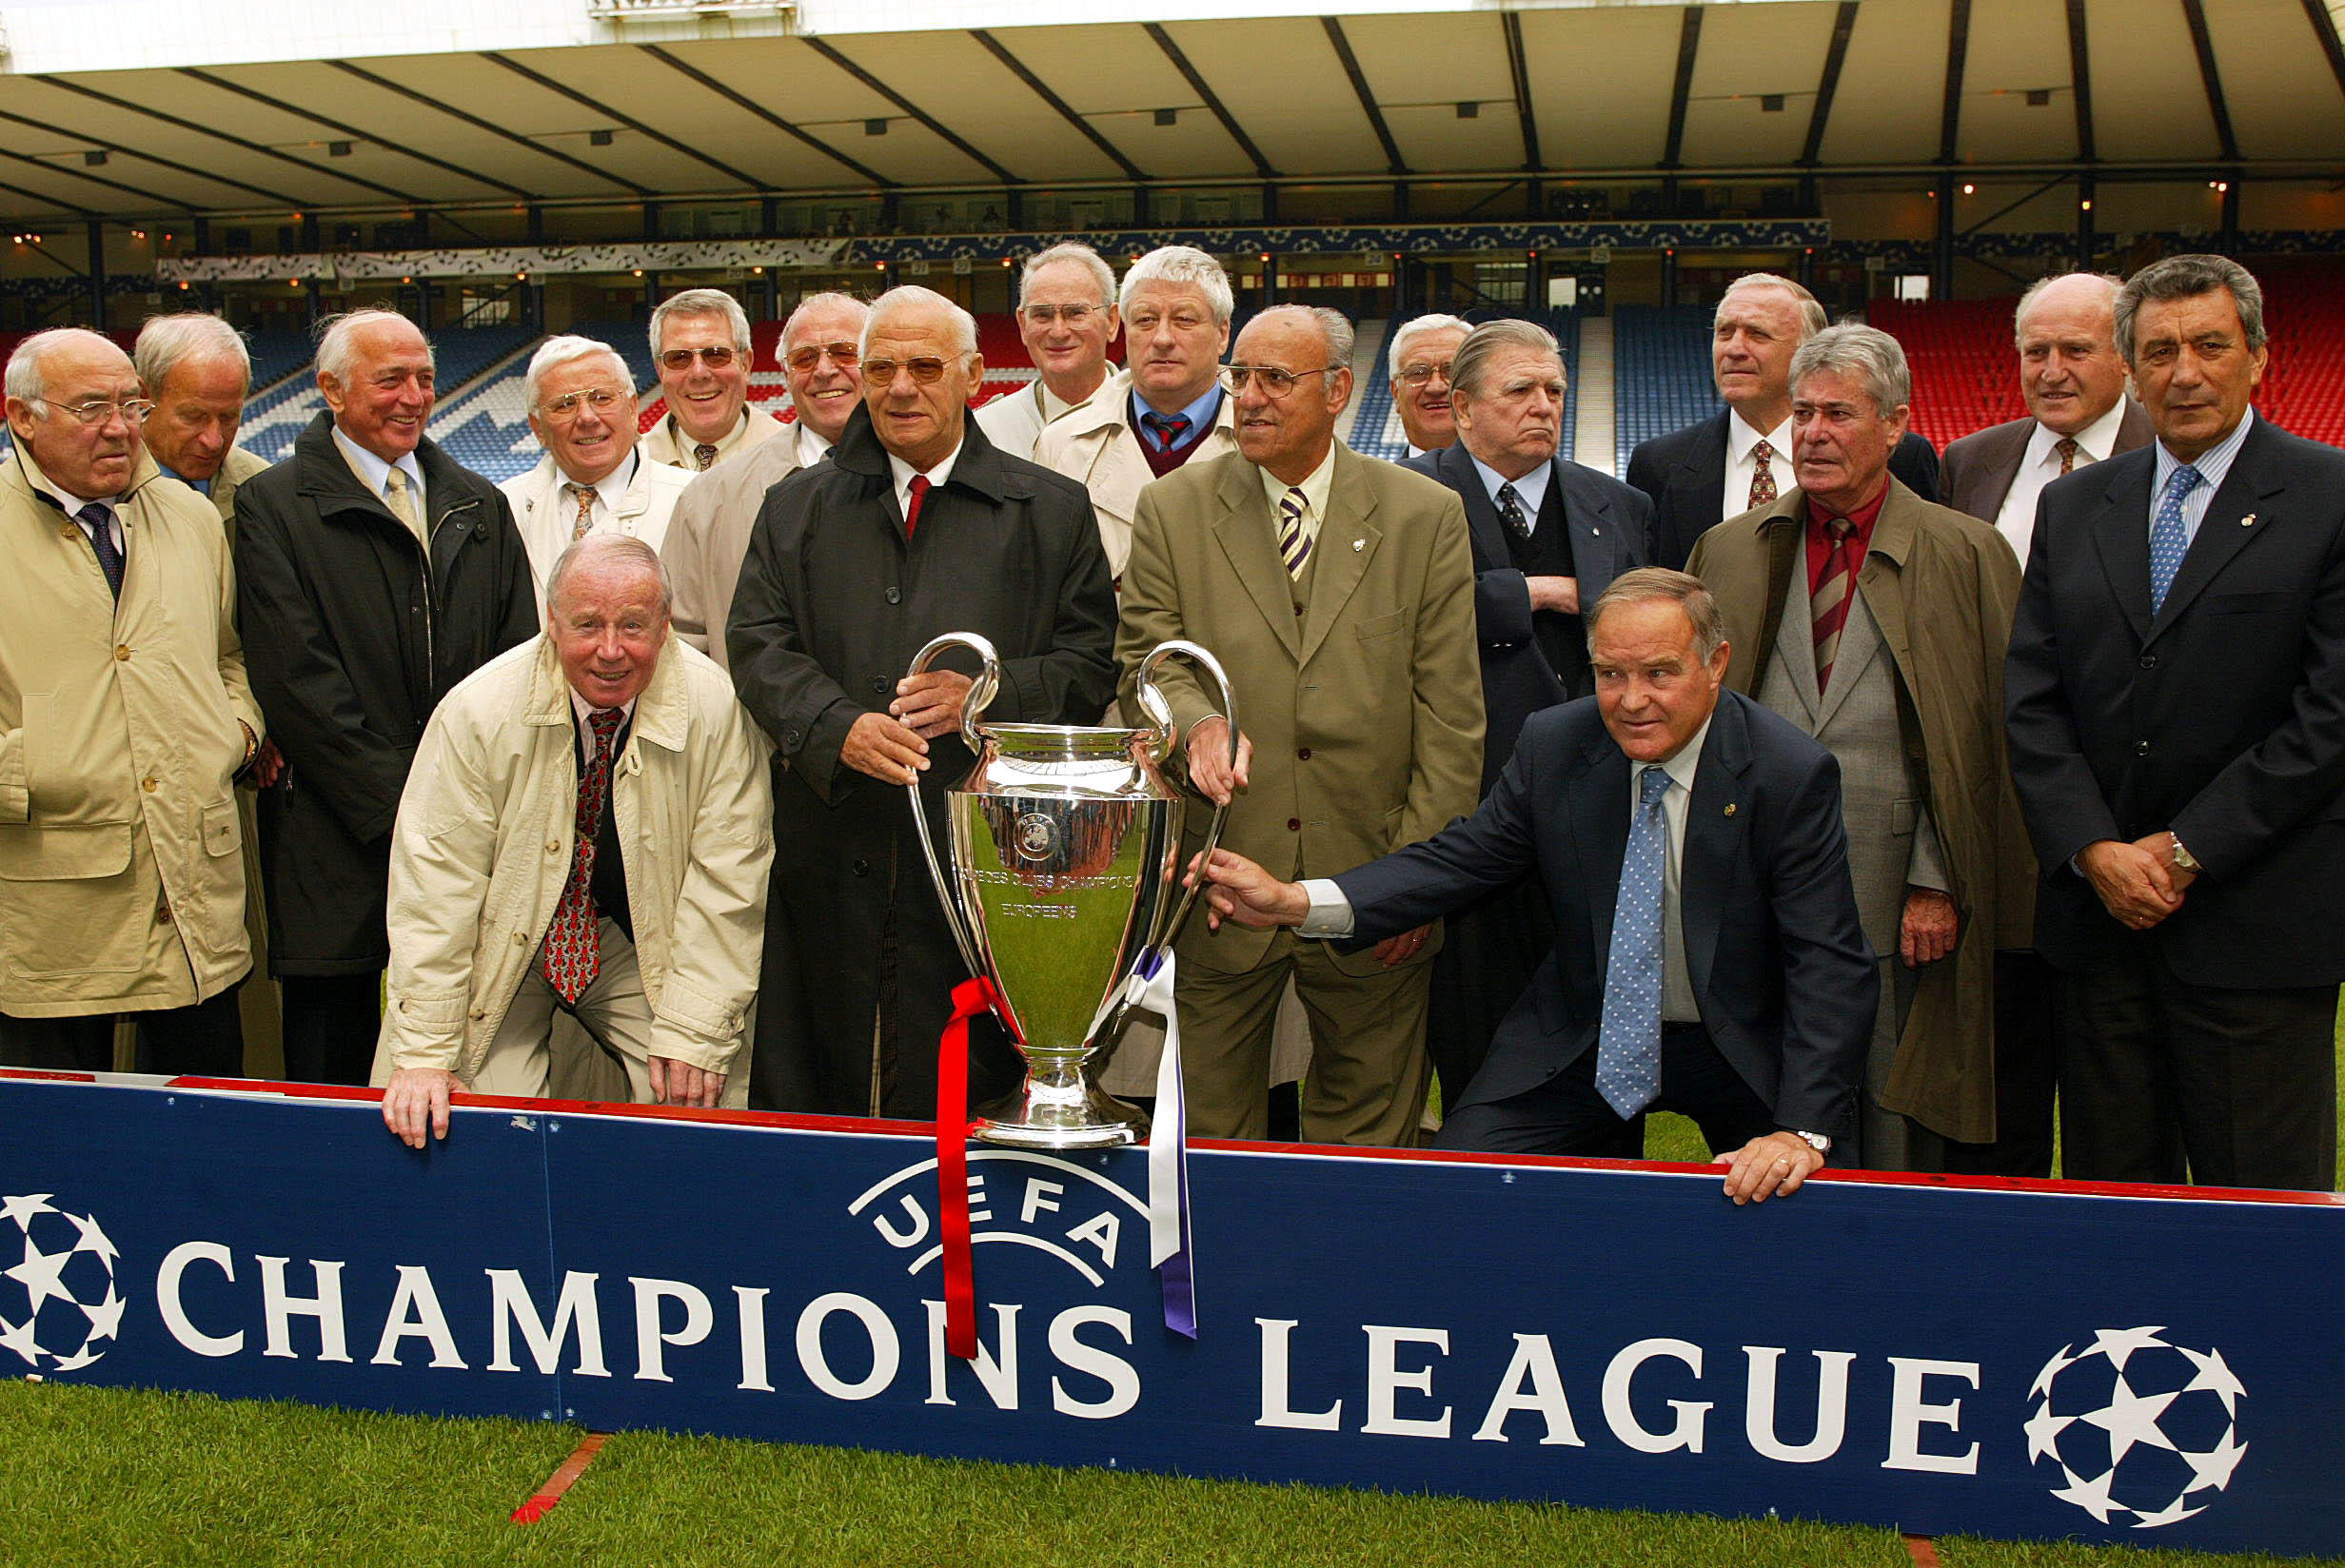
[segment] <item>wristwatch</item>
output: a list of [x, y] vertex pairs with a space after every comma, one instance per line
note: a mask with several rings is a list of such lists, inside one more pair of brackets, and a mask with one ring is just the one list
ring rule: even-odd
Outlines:
[[2170, 830], [2168, 833], [2171, 849], [2171, 858], [2175, 867], [2193, 875], [2200, 874], [2203, 867], [2190, 853], [2177, 834]]
[[1805, 1142], [1821, 1156], [1828, 1156], [1834, 1141], [1829, 1136], [1818, 1133], [1795, 1129], [1787, 1129]]

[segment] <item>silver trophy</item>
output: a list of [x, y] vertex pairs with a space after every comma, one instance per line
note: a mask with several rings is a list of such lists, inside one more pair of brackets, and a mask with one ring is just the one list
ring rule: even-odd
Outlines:
[[[915, 824], [947, 920], [971, 971], [991, 978], [1029, 1073], [1017, 1092], [981, 1114], [975, 1130], [989, 1143], [1027, 1148], [1066, 1149], [1133, 1144], [1147, 1135], [1146, 1114], [1095, 1088], [1085, 1068], [1121, 1034], [1125, 1010], [1118, 1005], [1133, 971], [1172, 944], [1196, 894], [1165, 875], [1178, 851], [1186, 801], [1159, 771], [1175, 738], [1170, 709], [1152, 678], [1162, 659], [1179, 654], [1205, 667], [1218, 688], [1234, 763], [1238, 733], [1230, 680], [1211, 653], [1190, 641], [1167, 640], [1146, 657], [1137, 673], [1138, 700], [1150, 723], [1139, 729], [979, 722], [999, 683], [999, 661], [992, 643], [974, 633], [950, 633], [933, 639], [914, 657], [908, 675], [922, 675], [940, 652], [959, 645], [979, 655], [983, 668], [962, 703], [961, 732], [977, 760], [971, 774], [947, 795], [952, 875], [938, 860], [916, 778], [910, 786]], [[1208, 853], [1219, 840], [1228, 808], [1218, 807], [1205, 837]]]

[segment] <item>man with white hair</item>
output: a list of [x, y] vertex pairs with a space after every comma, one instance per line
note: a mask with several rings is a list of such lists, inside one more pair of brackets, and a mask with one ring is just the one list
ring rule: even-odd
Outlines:
[[510, 504], [542, 598], [555, 559], [576, 539], [597, 534], [620, 534], [643, 539], [656, 552], [660, 548], [676, 502], [693, 481], [692, 471], [643, 461], [638, 449], [638, 402], [626, 363], [611, 345], [578, 335], [553, 337], [534, 353], [524, 377], [529, 426], [545, 452], [535, 468], [500, 485]]
[[1226, 273], [1213, 258], [1190, 246], [1174, 245], [1150, 252], [1132, 265], [1122, 283], [1120, 308], [1126, 342], [1126, 368], [1108, 379], [1086, 403], [1047, 426], [1035, 444], [1034, 461], [1083, 483], [1096, 512], [1112, 576], [1119, 582], [1128, 558], [1138, 496], [1150, 483], [1196, 458], [1212, 459], [1234, 450], [1233, 407], [1215, 378], [1229, 343], [1234, 300]]
[[[1729, 284], [1713, 315], [1713, 384], [1726, 406], [1709, 420], [1640, 443], [1632, 452], [1626, 479], [1654, 502], [1653, 563], [1673, 569], [1684, 568], [1698, 537], [1719, 522], [1772, 502], [1793, 486], [1789, 472], [1792, 447], [1790, 362], [1794, 350], [1827, 325], [1826, 312], [1810, 291], [1791, 279], [1753, 272]], [[1938, 500], [1938, 460], [1926, 439], [1908, 429], [1890, 457], [1890, 470], [1924, 502]]]
[[412, 1147], [446, 1134], [452, 1091], [542, 1097], [549, 1087], [551, 1029], [558, 1014], [576, 1018], [624, 1068], [632, 1100], [704, 1107], [744, 1105], [743, 1019], [755, 993], [772, 843], [763, 748], [722, 671], [670, 636], [667, 580], [647, 539], [593, 534], [566, 545], [549, 569], [544, 634], [497, 657], [456, 687], [432, 715], [402, 801], [389, 873], [392, 947], [388, 1008], [374, 1065], [386, 1126]]
[[1461, 343], [1471, 330], [1471, 323], [1450, 314], [1428, 314], [1409, 321], [1394, 333], [1389, 355], [1389, 369], [1394, 406], [1403, 426], [1409, 460], [1451, 446], [1457, 438], [1452, 403], [1451, 363]]
[[[164, 475], [178, 480], [212, 500], [232, 553], [235, 538], [235, 495], [245, 481], [268, 467], [267, 461], [234, 443], [250, 383], [250, 359], [243, 336], [216, 314], [189, 312], [148, 318], [130, 356], [144, 392], [157, 406], [140, 430], [147, 449]], [[274, 781], [283, 758], [266, 737], [252, 769], [238, 781], [237, 794], [246, 886], [246, 924], [256, 979], [238, 988], [245, 1046], [255, 1073], [270, 1070], [281, 1050], [281, 1008], [275, 984], [267, 978], [266, 919], [257, 813], [257, 790]]]
[[126, 355], [102, 335], [72, 328], [37, 333], [17, 346], [5, 368], [6, 414], [14, 447], [0, 466], [0, 525], [10, 567], [0, 578], [0, 622], [8, 628], [8, 653], [0, 661], [0, 1065], [108, 1070], [118, 1014], [139, 1023], [142, 1065], [151, 1070], [238, 1075], [243, 1055], [235, 988], [249, 969], [233, 779], [257, 757], [262, 729], [233, 620], [234, 586], [226, 539], [210, 506], [162, 474], [140, 441], [140, 425], [153, 411]]
[[411, 321], [388, 309], [362, 309], [329, 320], [318, 343], [317, 382], [328, 407], [300, 435], [289, 457], [246, 483], [238, 498], [239, 624], [250, 654], [255, 691], [272, 722], [286, 772], [261, 798], [261, 829], [268, 876], [271, 966], [284, 990], [286, 1075], [301, 1081], [365, 1084], [371, 1062], [388, 945], [384, 902], [392, 827], [419, 739], [437, 701], [475, 668], [531, 636], [539, 618], [527, 561], [503, 495], [486, 480], [459, 466], [424, 434], [434, 402], [434, 362], [429, 343]]
[[1108, 348], [1118, 328], [1114, 273], [1090, 245], [1064, 242], [1029, 257], [1021, 271], [1017, 318], [1021, 340], [1037, 373], [1035, 381], [1017, 392], [996, 398], [977, 410], [977, 421], [998, 450], [1028, 459], [1043, 428], [1088, 401], [1110, 376]]
[[773, 439], [782, 428], [771, 415], [747, 403], [754, 354], [751, 326], [739, 303], [725, 290], [699, 287], [671, 296], [653, 310], [648, 335], [664, 395], [666, 413], [642, 438], [640, 449], [644, 460], [700, 473]]
[[[995, 723], [1094, 723], [1113, 693], [1113, 598], [1090, 502], [1077, 484], [996, 450], [968, 415], [967, 395], [983, 378], [973, 318], [924, 286], [905, 285], [886, 293], [871, 309], [860, 346], [864, 402], [828, 459], [768, 492], [741, 572], [728, 637], [739, 696], [774, 743], [775, 869], [756, 1030], [753, 1103], [763, 1109], [930, 1118], [936, 1114], [937, 1040], [951, 1013], [951, 990], [969, 977], [924, 871], [903, 789], [925, 773], [949, 787], [973, 766], [959, 725], [975, 661], [960, 650], [922, 676], [905, 676], [915, 653], [941, 632], [975, 632], [998, 650], [1002, 678], [986, 716]], [[971, 1030], [971, 1104], [1015, 1088], [1021, 1065], [989, 1024]], [[943, 790], [930, 788], [923, 799], [941, 836]]]
[[780, 342], [782, 370], [797, 417], [779, 439], [768, 441], [695, 480], [676, 504], [661, 551], [674, 589], [673, 623], [679, 637], [729, 668], [726, 629], [749, 535], [768, 490], [785, 477], [823, 460], [860, 403], [859, 342], [868, 306], [846, 294], [825, 291], [803, 298], [787, 319]]

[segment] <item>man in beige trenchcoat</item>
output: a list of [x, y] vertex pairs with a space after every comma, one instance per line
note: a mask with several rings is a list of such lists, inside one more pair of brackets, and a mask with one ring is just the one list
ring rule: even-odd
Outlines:
[[161, 473], [139, 441], [148, 404], [128, 358], [103, 336], [60, 328], [26, 339], [6, 366], [6, 411], [15, 448], [0, 468], [0, 532], [10, 567], [0, 582], [0, 1064], [108, 1069], [117, 1013], [139, 1013], [143, 1054], [156, 1070], [233, 1075], [242, 1069], [235, 987], [250, 969], [234, 780], [258, 754], [263, 721], [246, 682], [227, 540], [209, 505]]
[[[235, 539], [234, 496], [245, 480], [269, 466], [265, 460], [234, 443], [250, 386], [250, 359], [242, 336], [217, 314], [189, 312], [148, 318], [132, 348], [132, 363], [146, 396], [158, 406], [142, 426], [143, 442], [164, 473], [208, 497], [219, 516], [232, 553]], [[252, 952], [252, 977], [238, 989], [246, 1076], [272, 1078], [282, 1074], [282, 1016], [277, 986], [267, 975], [266, 921], [257, 827], [257, 791], [273, 781], [281, 762], [274, 746], [265, 742], [253, 768], [237, 788], [246, 890], [246, 927]]]

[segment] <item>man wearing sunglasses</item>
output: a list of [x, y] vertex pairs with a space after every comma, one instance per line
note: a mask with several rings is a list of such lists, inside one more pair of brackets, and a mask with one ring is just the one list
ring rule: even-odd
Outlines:
[[[1091, 505], [1078, 485], [997, 450], [968, 416], [967, 398], [983, 377], [974, 319], [924, 286], [892, 289], [872, 307], [860, 347], [865, 400], [828, 460], [771, 489], [753, 530], [728, 632], [738, 695], [774, 744], [775, 860], [754, 1041], [752, 1107], [838, 1115], [935, 1116], [937, 1042], [951, 1012], [950, 991], [968, 976], [924, 869], [903, 787], [927, 775], [923, 797], [940, 834], [944, 792], [972, 767], [959, 726], [975, 663], [962, 652], [919, 677], [904, 675], [915, 654], [934, 636], [958, 630], [989, 638], [1002, 660], [1000, 686], [986, 714], [995, 723], [1094, 723], [1113, 691], [1114, 602]], [[1021, 1065], [990, 1023], [971, 1031], [970, 1100], [975, 1106], [1017, 1084]]]
[[803, 299], [786, 321], [780, 343], [783, 373], [796, 416], [780, 439], [766, 441], [692, 482], [675, 508], [660, 553], [674, 588], [673, 628], [680, 638], [729, 668], [725, 630], [750, 533], [768, 489], [794, 472], [820, 461], [840, 437], [852, 413], [860, 405], [859, 341], [868, 306], [845, 294], [824, 291]]
[[138, 1021], [141, 1066], [151, 1071], [242, 1073], [237, 986], [250, 968], [233, 780], [257, 755], [263, 721], [245, 675], [226, 535], [210, 503], [162, 473], [141, 442], [141, 426], [152, 411], [128, 356], [97, 333], [62, 328], [27, 338], [6, 365], [6, 414], [15, 447], [0, 467], [0, 519], [10, 568], [0, 579], [0, 623], [9, 627], [10, 656], [0, 667], [0, 1065], [109, 1070], [117, 1014]]
[[1028, 459], [1043, 428], [1088, 401], [1110, 376], [1109, 346], [1118, 328], [1114, 276], [1106, 263], [1088, 245], [1068, 242], [1030, 256], [1021, 272], [1017, 319], [1021, 341], [1036, 372], [1036, 379], [1016, 392], [993, 399], [978, 410], [976, 420], [998, 450]]
[[642, 460], [638, 446], [638, 403], [631, 371], [610, 344], [568, 334], [548, 340], [533, 356], [524, 377], [529, 426], [545, 452], [536, 467], [502, 483], [528, 557], [541, 601], [555, 560], [576, 539], [601, 533], [639, 538], [658, 552], [680, 497], [695, 482], [690, 471]]
[[[1160, 676], [1182, 732], [1187, 780], [1201, 795], [1232, 806], [1222, 845], [1288, 877], [1334, 875], [1431, 834], [1476, 805], [1485, 729], [1468, 528], [1459, 496], [1429, 478], [1351, 453], [1333, 433], [1351, 390], [1352, 327], [1334, 311], [1289, 305], [1263, 310], [1242, 331], [1226, 375], [1239, 450], [1165, 477], [1139, 495], [1116, 648], [1128, 717], [1136, 713], [1132, 683], [1139, 661], [1165, 637], [1188, 637], [1214, 652], [1233, 681], [1242, 728], [1232, 761], [1232, 730], [1200, 680], [1172, 666]], [[1336, 953], [1291, 935], [1192, 920], [1179, 940], [1179, 1021], [1194, 1133], [1213, 1137], [1264, 1138], [1275, 1010], [1291, 978], [1311, 1020], [1313, 1051], [1301, 1100], [1301, 1133], [1306, 1142], [1413, 1145], [1430, 1077], [1423, 1041], [1437, 924], [1392, 934], [1367, 953]], [[1201, 849], [1206, 813], [1195, 813], [1184, 853]]]
[[747, 405], [754, 352], [750, 325], [740, 304], [725, 290], [701, 288], [683, 291], [662, 302], [653, 312], [648, 334], [665, 399], [666, 414], [641, 440], [641, 455], [647, 460], [700, 474], [779, 435], [781, 424], [763, 410]]

